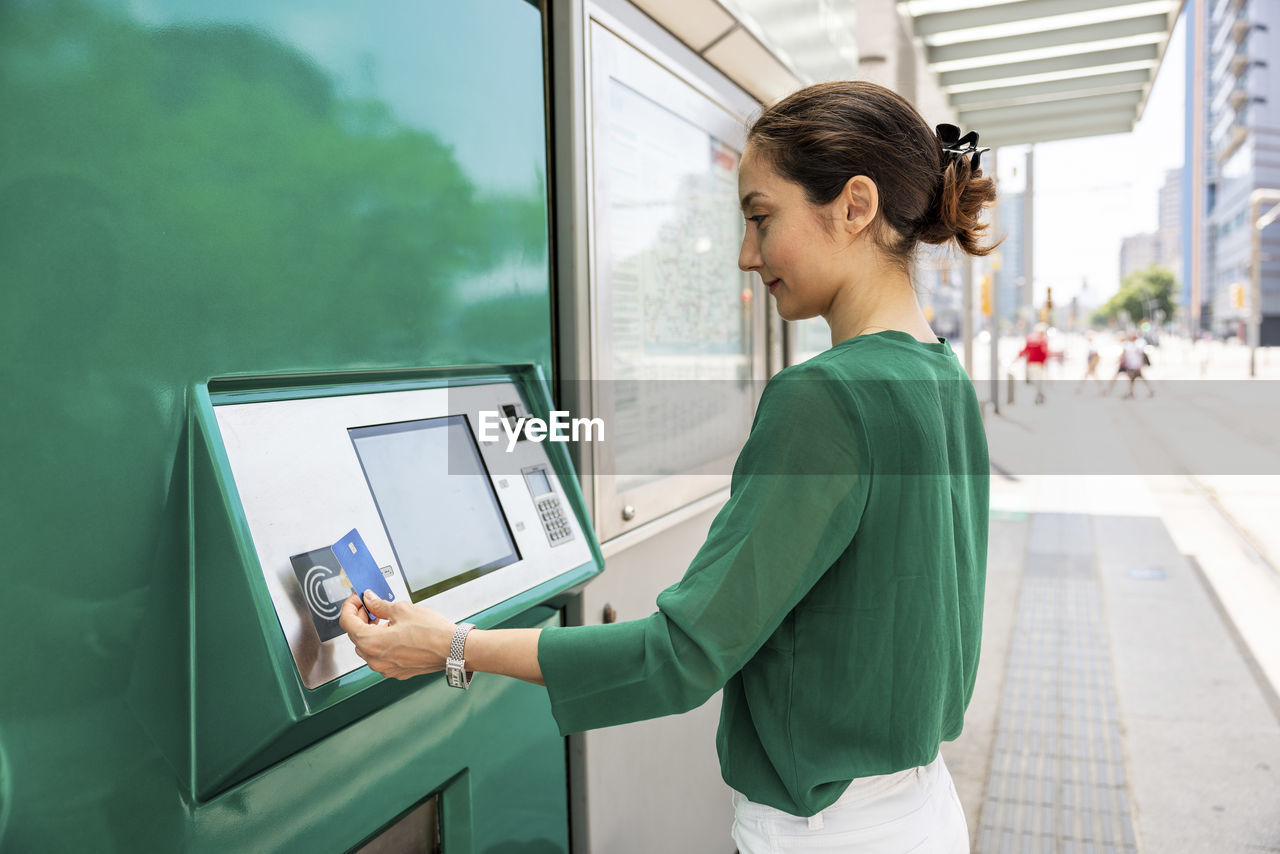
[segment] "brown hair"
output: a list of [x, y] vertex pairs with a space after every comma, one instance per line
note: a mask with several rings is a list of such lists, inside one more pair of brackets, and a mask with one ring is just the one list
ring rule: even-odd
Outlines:
[[798, 91], [766, 109], [748, 130], [748, 144], [768, 161], [779, 175], [803, 187], [810, 203], [823, 206], [838, 197], [851, 177], [864, 174], [878, 186], [879, 210], [872, 232], [878, 246], [905, 267], [919, 242], [941, 245], [952, 240], [969, 255], [986, 255], [996, 247], [978, 243], [987, 226], [978, 221], [982, 209], [996, 201], [995, 181], [972, 169], [969, 155], [952, 158], [943, 152], [942, 142], [909, 101], [887, 88], [865, 81], [819, 83]]

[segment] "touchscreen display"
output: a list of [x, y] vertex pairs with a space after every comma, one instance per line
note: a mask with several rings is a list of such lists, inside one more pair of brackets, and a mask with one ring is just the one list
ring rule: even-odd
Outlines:
[[418, 602], [519, 560], [520, 558], [465, 416], [457, 415], [430, 419], [348, 429], [413, 602]]

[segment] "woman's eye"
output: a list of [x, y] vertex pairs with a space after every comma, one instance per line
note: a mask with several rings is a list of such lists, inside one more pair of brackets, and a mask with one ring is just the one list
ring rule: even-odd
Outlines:
[[759, 227], [762, 225], [763, 221], [766, 217], [766, 215], [756, 215], [747, 217], [747, 221], [753, 222]]

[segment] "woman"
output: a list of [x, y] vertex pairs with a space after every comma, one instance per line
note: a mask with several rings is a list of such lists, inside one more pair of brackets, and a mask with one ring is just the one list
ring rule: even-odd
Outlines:
[[988, 469], [986, 441], [975, 393], [949, 345], [934, 335], [915, 296], [909, 270], [917, 244], [955, 242], [967, 253], [984, 254], [977, 216], [994, 198], [994, 182], [979, 175], [976, 137], [944, 125], [936, 136], [909, 103], [885, 88], [858, 81], [811, 86], [766, 109], [750, 130], [739, 174], [740, 201], [747, 222], [739, 265], [762, 276], [785, 320], [822, 316], [830, 326], [833, 348], [776, 376], [764, 390], [748, 440], [734, 468], [730, 496], [683, 579], [657, 597], [658, 611], [648, 618], [609, 625], [468, 633], [426, 608], [366, 599], [370, 611], [390, 624], [367, 625], [358, 597], [345, 602], [342, 622], [369, 666], [395, 679], [441, 670], [453, 639], [461, 637], [467, 668], [545, 684], [563, 734], [690, 710], [724, 689], [717, 744], [724, 778], [735, 791], [734, 837], [740, 851], [968, 851], [968, 831], [938, 745], [959, 735], [974, 683], [981, 626], [987, 533]]

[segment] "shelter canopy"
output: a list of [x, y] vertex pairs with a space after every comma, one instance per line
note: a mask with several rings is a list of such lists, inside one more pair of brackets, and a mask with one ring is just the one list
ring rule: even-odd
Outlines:
[[1181, 7], [1181, 0], [1151, 0], [1128, 3], [1111, 0], [904, 0], [897, 5], [921, 45], [929, 68], [937, 77], [964, 130], [978, 129], [983, 146], [1000, 146], [1128, 132], [1140, 118]]

